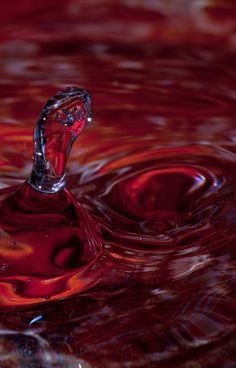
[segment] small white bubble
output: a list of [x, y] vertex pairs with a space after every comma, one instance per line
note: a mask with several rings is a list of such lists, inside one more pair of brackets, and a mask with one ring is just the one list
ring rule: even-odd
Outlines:
[[6, 271], [8, 268], [8, 264], [7, 263], [3, 263], [1, 266], [1, 270], [4, 271]]

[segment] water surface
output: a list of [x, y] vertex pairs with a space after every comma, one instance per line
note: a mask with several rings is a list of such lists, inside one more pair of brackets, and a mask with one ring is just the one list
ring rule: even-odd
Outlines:
[[[102, 228], [104, 245], [103, 252], [88, 272], [84, 291], [62, 300], [52, 301], [48, 298], [39, 304], [1, 308], [1, 360], [10, 366], [19, 367], [187, 367], [235, 367], [235, 220], [236, 166], [235, 145], [236, 136], [235, 121], [236, 112], [235, 101], [235, 5], [233, 1], [179, 1], [117, 1], [115, 5], [106, 1], [60, 1], [44, 4], [22, 2], [14, 7], [5, 5], [1, 12], [0, 119], [0, 179], [1, 195], [10, 192], [13, 186], [23, 183], [30, 174], [32, 166], [32, 134], [37, 115], [48, 98], [66, 85], [78, 85], [89, 91], [92, 97], [94, 127], [88, 127], [73, 148], [67, 171], [68, 183], [74, 195]], [[6, 264], [2, 253], [1, 258], [1, 280], [12, 265]], [[1, 232], [1, 246], [6, 250], [16, 244], [6, 244], [6, 234]], [[90, 277], [94, 278], [92, 284], [86, 282]], [[16, 296], [24, 292], [16, 288]], [[75, 285], [82, 280], [76, 278]]]

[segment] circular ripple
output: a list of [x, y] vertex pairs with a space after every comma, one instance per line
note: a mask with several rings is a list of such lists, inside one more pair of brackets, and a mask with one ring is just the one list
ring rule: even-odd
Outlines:
[[[236, 183], [235, 170], [236, 156], [218, 147], [200, 146], [183, 147], [162, 149], [153, 147], [137, 151], [127, 152], [117, 158], [108, 157], [106, 163], [98, 162], [98, 169], [91, 176], [91, 170], [81, 177], [81, 187], [75, 191], [83, 203], [96, 217], [103, 227], [106, 240], [104, 255], [105, 271], [95, 291], [98, 300], [95, 306], [89, 310], [90, 317], [99, 322], [91, 326], [90, 321], [83, 326], [84, 330], [77, 330], [77, 341], [84, 346], [106, 346], [104, 357], [108, 361], [124, 361], [124, 356], [128, 356], [127, 366], [136, 366], [136, 361], [142, 366], [156, 367], [157, 365], [183, 367], [196, 366], [203, 367], [223, 366], [222, 346], [229, 358], [228, 363], [232, 365], [231, 355], [235, 345], [235, 317], [233, 311], [233, 304], [235, 285], [234, 249], [236, 237], [236, 216], [235, 203]], [[91, 307], [91, 293], [86, 304]], [[79, 321], [83, 319], [80, 313], [76, 312]], [[101, 359], [98, 351], [95, 362]]]
[[233, 188], [236, 184], [234, 174], [235, 157], [230, 153], [220, 149], [204, 146], [190, 146], [184, 147], [165, 149], [152, 148], [147, 151], [130, 153], [122, 158], [108, 162], [100, 168], [91, 178], [87, 177], [85, 182], [81, 185], [80, 194], [86, 204], [103, 225], [108, 240], [116, 242], [129, 243], [128, 247], [143, 247], [147, 249], [160, 249], [167, 246], [182, 247], [190, 246], [197, 241], [203, 244], [205, 240], [213, 239], [218, 228], [224, 225], [224, 232], [230, 225], [229, 219], [232, 210]]

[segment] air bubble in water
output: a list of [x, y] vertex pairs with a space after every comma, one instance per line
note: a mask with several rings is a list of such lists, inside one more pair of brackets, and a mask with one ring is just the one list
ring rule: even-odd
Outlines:
[[32, 173], [29, 179], [29, 183], [37, 190], [46, 193], [54, 193], [64, 188], [65, 184], [65, 168], [70, 152], [73, 143], [84, 128], [91, 120], [91, 101], [89, 95], [83, 90], [77, 87], [69, 87], [50, 98], [42, 110], [39, 116], [34, 133], [34, 152], [33, 157], [34, 163]]

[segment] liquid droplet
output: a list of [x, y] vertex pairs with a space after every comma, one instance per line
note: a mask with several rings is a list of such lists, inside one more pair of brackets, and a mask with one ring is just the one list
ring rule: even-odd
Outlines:
[[29, 184], [39, 191], [46, 193], [54, 193], [59, 191], [65, 187], [65, 168], [70, 152], [72, 146], [75, 140], [85, 127], [91, 120], [91, 101], [89, 95], [83, 90], [77, 87], [69, 87], [50, 98], [40, 113], [36, 126], [34, 134], [34, 148], [33, 159], [34, 161], [32, 173], [29, 179]]
[[64, 174], [65, 168], [73, 142], [89, 122], [91, 114], [91, 103], [89, 95], [84, 91], [76, 87], [70, 87], [57, 94], [49, 100], [43, 109], [36, 125], [34, 137], [34, 163], [31, 177], [13, 193], [5, 198], [1, 203], [0, 210], [0, 229], [7, 234], [7, 247], [2, 240], [2, 261], [0, 265], [1, 276], [0, 281], [5, 294], [0, 301], [0, 306], [24, 305], [42, 303], [66, 297], [81, 291], [96, 281], [89, 270], [99, 255], [102, 247], [102, 241], [99, 227], [68, 190], [64, 188], [65, 183]]
[[4, 271], [6, 271], [8, 268], [8, 264], [4, 262], [1, 266], [1, 270]]

